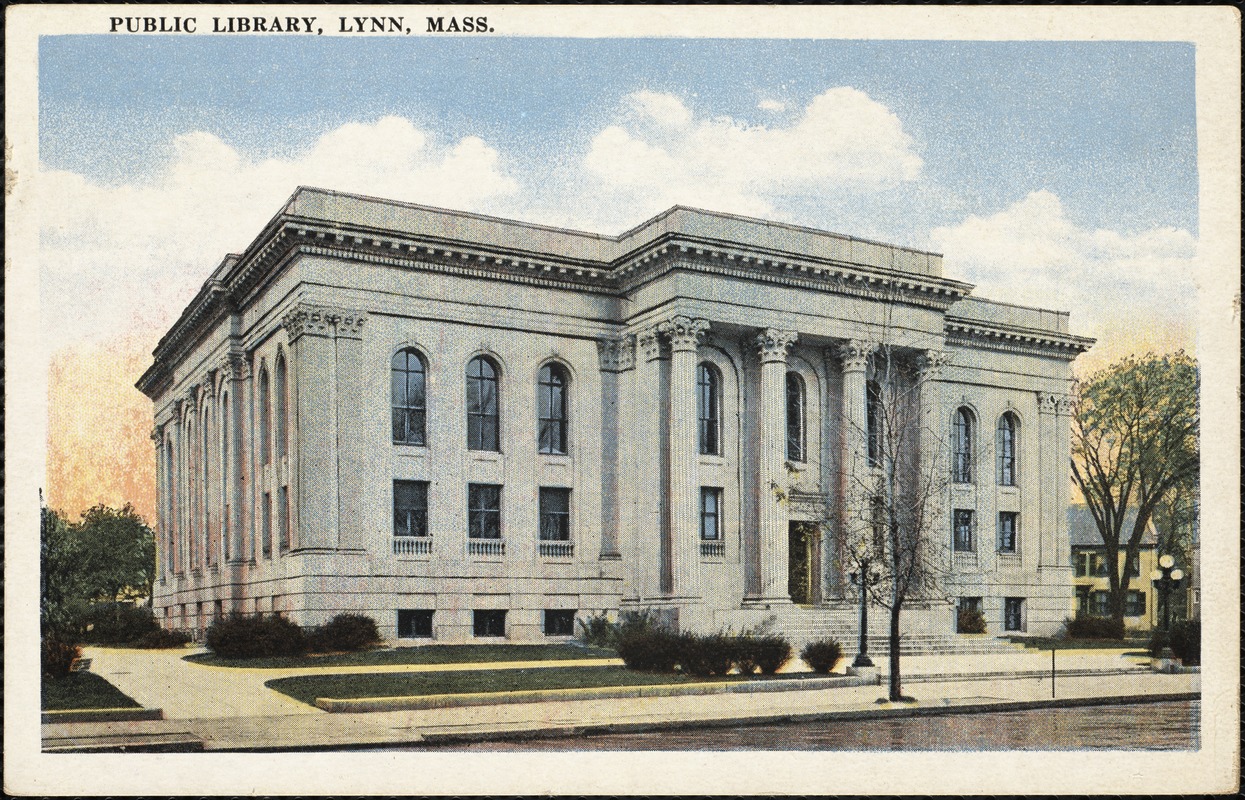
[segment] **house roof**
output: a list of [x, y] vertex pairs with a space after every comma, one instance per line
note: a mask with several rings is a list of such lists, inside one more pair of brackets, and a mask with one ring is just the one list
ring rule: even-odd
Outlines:
[[[1068, 508], [1069, 539], [1072, 547], [1103, 547], [1103, 541], [1093, 516], [1087, 505], [1073, 505]], [[1141, 541], [1143, 546], [1155, 546], [1157, 542], [1157, 533], [1152, 519], [1147, 525]], [[1134, 508], [1125, 513], [1124, 523], [1121, 528], [1121, 536], [1125, 536], [1131, 531], [1138, 513]]]

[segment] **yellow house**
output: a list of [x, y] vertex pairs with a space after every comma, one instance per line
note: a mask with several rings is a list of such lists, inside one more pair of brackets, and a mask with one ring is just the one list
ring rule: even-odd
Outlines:
[[[1076, 604], [1073, 610], [1077, 615], [1109, 616], [1109, 582], [1104, 544], [1092, 514], [1086, 505], [1069, 506], [1068, 515]], [[1158, 625], [1161, 611], [1157, 592], [1149, 576], [1157, 566], [1157, 532], [1151, 521], [1143, 535], [1138, 555], [1138, 561], [1131, 573], [1125, 607], [1125, 626], [1130, 629], [1145, 631]], [[1137, 514], [1134, 510], [1126, 517], [1122, 530], [1130, 530]], [[1125, 548], [1121, 546], [1119, 560], [1124, 560]]]

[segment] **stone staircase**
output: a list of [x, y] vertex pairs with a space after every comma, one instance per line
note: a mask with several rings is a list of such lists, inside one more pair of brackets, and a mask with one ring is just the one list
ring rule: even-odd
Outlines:
[[[773, 623], [766, 628], [782, 633], [791, 643], [797, 654], [806, 642], [833, 637], [843, 645], [845, 653], [855, 653], [859, 635], [858, 609], [843, 607], [807, 607], [795, 606], [773, 610]], [[905, 630], [900, 639], [900, 654], [904, 656], [937, 655], [977, 655], [1024, 652], [1024, 646], [996, 638], [988, 634], [963, 634]], [[870, 656], [885, 657], [889, 652], [889, 613], [883, 609], [870, 608], [868, 647]], [[904, 611], [903, 620], [909, 618], [910, 612]], [[911, 614], [914, 619], [919, 615]]]

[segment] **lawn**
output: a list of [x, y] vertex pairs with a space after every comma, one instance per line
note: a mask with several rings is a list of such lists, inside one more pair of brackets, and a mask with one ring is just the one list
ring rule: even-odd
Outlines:
[[1143, 650], [1148, 650], [1148, 639], [1133, 637], [1122, 639], [1059, 638], [1046, 637], [1012, 636], [1007, 638], [1012, 642], [1022, 644], [1029, 648], [1044, 650], [1056, 649], [1060, 650], [1079, 649], [1109, 649], [1132, 648]]
[[342, 666], [427, 665], [480, 662], [485, 663], [516, 661], [551, 661], [596, 658], [617, 658], [615, 651], [605, 649], [561, 644], [551, 645], [472, 645], [441, 645], [379, 649], [353, 653], [246, 659], [222, 659], [208, 653], [186, 656], [185, 660], [206, 665], [227, 667], [266, 668], [336, 667]]
[[594, 667], [547, 667], [527, 669], [481, 670], [447, 672], [355, 674], [302, 676], [270, 680], [264, 685], [306, 703], [313, 704], [316, 698], [340, 698], [391, 697], [531, 690], [691, 683], [696, 682], [742, 680], [742, 676], [735, 675], [721, 678], [692, 678], [675, 674], [644, 673], [614, 666]]
[[43, 711], [51, 711], [115, 708], [138, 708], [140, 705], [115, 687], [105, 679], [95, 674], [86, 671], [73, 673], [62, 679], [42, 678], [41, 690]]

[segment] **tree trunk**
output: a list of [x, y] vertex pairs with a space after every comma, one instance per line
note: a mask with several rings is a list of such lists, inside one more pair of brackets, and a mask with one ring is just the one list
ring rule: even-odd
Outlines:
[[900, 668], [900, 608], [899, 604], [894, 604], [890, 610], [889, 649], [889, 701], [898, 701], [902, 699], [902, 694]]

